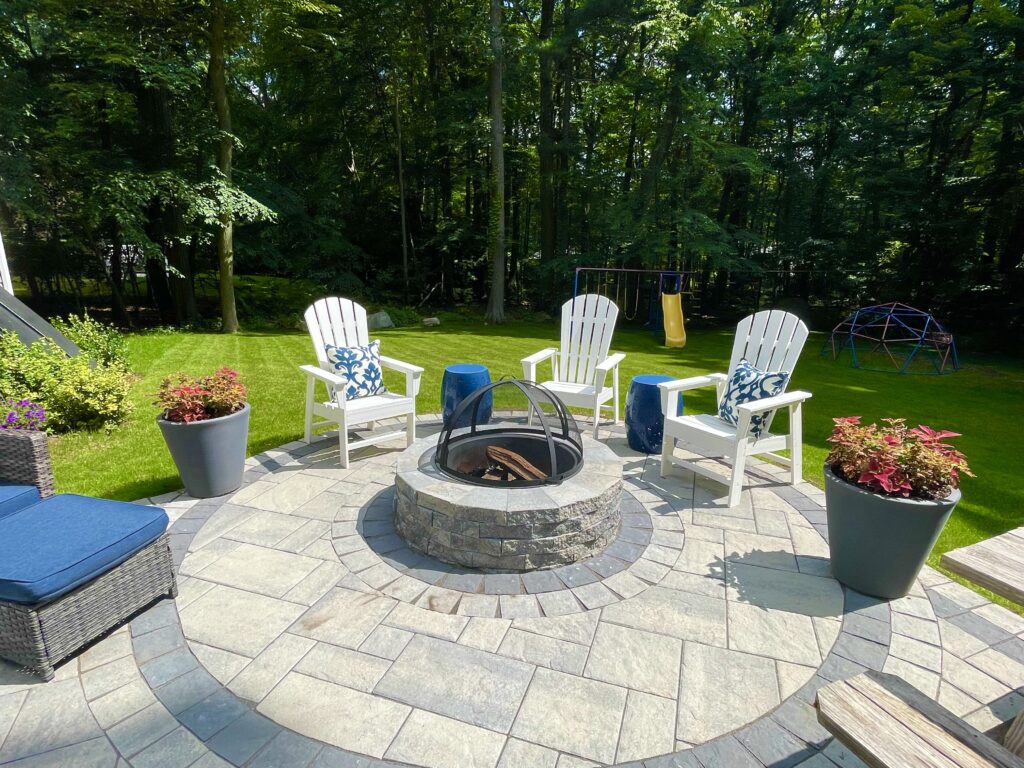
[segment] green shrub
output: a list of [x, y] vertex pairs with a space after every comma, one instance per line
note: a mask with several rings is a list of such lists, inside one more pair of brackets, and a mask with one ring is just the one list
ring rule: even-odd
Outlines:
[[128, 368], [128, 351], [127, 342], [123, 334], [112, 326], [97, 322], [86, 313], [82, 316], [71, 314], [65, 319], [52, 317], [51, 322], [56, 329], [73, 342], [88, 356], [99, 362], [109, 364], [116, 364]]
[[119, 362], [92, 362], [86, 354], [70, 358], [52, 339], [42, 338], [26, 347], [13, 331], [5, 331], [0, 336], [0, 358], [4, 363], [0, 368], [0, 397], [30, 400], [43, 406], [47, 415], [45, 429], [50, 432], [63, 432], [79, 429], [108, 429], [125, 420], [132, 410], [129, 394], [133, 377], [127, 366]]

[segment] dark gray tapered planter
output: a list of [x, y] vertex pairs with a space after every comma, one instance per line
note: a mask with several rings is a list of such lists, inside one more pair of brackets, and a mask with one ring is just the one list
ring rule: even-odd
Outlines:
[[889, 599], [901, 597], [908, 593], [961, 495], [957, 488], [947, 499], [934, 501], [898, 498], [871, 493], [834, 475], [830, 466], [825, 465], [824, 470], [829, 542], [833, 575], [842, 583], [863, 593]]
[[188, 423], [169, 422], [160, 415], [157, 420], [187, 493], [195, 498], [205, 498], [223, 495], [240, 488], [245, 463], [250, 406], [246, 404], [242, 410], [227, 416]]

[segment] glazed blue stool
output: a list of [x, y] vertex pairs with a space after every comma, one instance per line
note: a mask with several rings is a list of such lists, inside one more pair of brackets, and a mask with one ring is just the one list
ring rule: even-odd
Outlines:
[[[631, 449], [648, 454], [657, 454], [661, 453], [664, 426], [659, 383], [674, 380], [671, 376], [645, 374], [636, 376], [631, 380], [626, 399], [625, 416], [628, 445]], [[682, 413], [683, 398], [680, 392], [675, 416]]]
[[[472, 393], [481, 387], [491, 383], [490, 375], [486, 366], [478, 364], [454, 364], [446, 367], [443, 376], [441, 391], [441, 401], [443, 420], [446, 424], [462, 401]], [[480, 415], [477, 424], [488, 424], [492, 415], [493, 399], [491, 393], [487, 393], [483, 398], [480, 405]], [[468, 411], [462, 415], [456, 428], [469, 427], [473, 415]]]

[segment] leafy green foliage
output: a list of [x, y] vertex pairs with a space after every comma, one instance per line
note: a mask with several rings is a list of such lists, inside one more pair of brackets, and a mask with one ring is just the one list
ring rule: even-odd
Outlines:
[[13, 331], [4, 331], [0, 336], [0, 358], [5, 362], [0, 368], [0, 398], [27, 399], [44, 407], [46, 414], [45, 430], [56, 433], [78, 430], [110, 429], [127, 419], [133, 408], [129, 395], [134, 376], [125, 366], [117, 362], [91, 362], [87, 355], [69, 356], [48, 338], [42, 338], [26, 347]]
[[101, 363], [128, 369], [128, 344], [123, 334], [112, 326], [101, 323], [86, 313], [82, 315], [71, 314], [66, 318], [52, 318], [51, 322], [56, 329], [73, 342], [88, 356]]
[[[567, 296], [574, 267], [606, 265], [687, 270], [693, 314], [727, 315], [758, 294], [799, 298], [839, 315], [846, 305], [892, 300], [915, 303], [953, 321], [957, 330], [999, 327], [999, 342], [1024, 337], [1024, 101], [1022, 0], [843, 1], [823, 6], [773, 0], [513, 0], [505, 3], [504, 94], [508, 297], [512, 305], [550, 310]], [[133, 0], [121, 3], [12, 0], [0, 6], [0, 149], [5, 195], [2, 219], [16, 271], [25, 276], [34, 299], [82, 299], [87, 280], [108, 284], [117, 323], [150, 322], [189, 324], [218, 312], [217, 302], [189, 304], [192, 277], [213, 271], [217, 214], [230, 210], [236, 222], [236, 271], [306, 281], [316, 294], [334, 293], [388, 305], [479, 303], [488, 291], [489, 153], [487, 4], [481, 0], [437, 4], [394, 0], [228, 2], [228, 61], [234, 171], [229, 185], [212, 164], [219, 134], [206, 90], [210, 4]], [[260, 309], [247, 312], [253, 325], [287, 321], [293, 313]], [[398, 153], [403, 156], [406, 197], [398, 189]], [[411, 267], [409, 285], [402, 280], [403, 249]], [[403, 210], [409, 237], [401, 242]]]

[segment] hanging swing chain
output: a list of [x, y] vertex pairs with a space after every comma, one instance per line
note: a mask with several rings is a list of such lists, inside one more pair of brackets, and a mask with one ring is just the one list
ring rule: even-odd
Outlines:
[[634, 306], [632, 315], [629, 314], [628, 309], [628, 281], [627, 281], [623, 299], [626, 304], [624, 308], [624, 316], [627, 321], [633, 321], [637, 316], [639, 310], [640, 298], [640, 284], [641, 278], [639, 274], [636, 277], [636, 286]]

